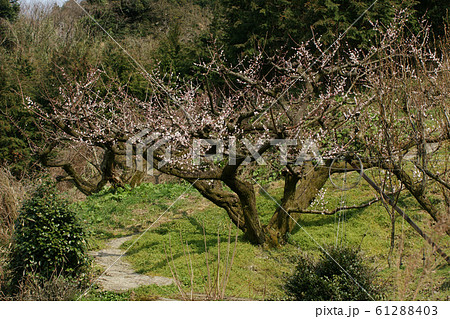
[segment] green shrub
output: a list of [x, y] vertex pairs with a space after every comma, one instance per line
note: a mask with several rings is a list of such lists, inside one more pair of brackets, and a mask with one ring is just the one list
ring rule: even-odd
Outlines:
[[66, 201], [60, 198], [54, 185], [47, 182], [37, 188], [31, 198], [24, 203], [15, 225], [14, 241], [10, 258], [11, 284], [12, 289], [17, 288], [23, 280], [31, 275], [43, 280], [50, 279], [55, 275], [71, 278], [77, 278], [87, 270], [88, 260], [84, 235], [83, 231], [75, 215]]
[[[346, 247], [328, 248], [329, 255], [323, 252], [319, 261], [314, 261], [310, 258], [301, 256], [298, 259], [295, 271], [286, 281], [283, 287], [285, 292], [291, 300], [304, 300], [319, 301], [332, 300], [337, 301], [381, 299], [383, 295], [381, 286], [376, 283], [376, 275], [374, 270], [365, 264], [363, 257], [357, 249]], [[342, 268], [347, 272], [345, 273]]]

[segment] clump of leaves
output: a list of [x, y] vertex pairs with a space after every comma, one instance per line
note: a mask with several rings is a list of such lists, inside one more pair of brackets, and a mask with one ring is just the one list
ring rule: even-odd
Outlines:
[[58, 194], [54, 184], [46, 182], [37, 187], [30, 199], [25, 202], [21, 208], [20, 213], [15, 225], [14, 240], [11, 253], [9, 266], [11, 273], [11, 289], [19, 287], [22, 281], [31, 275], [49, 281], [56, 272], [61, 276], [69, 278], [79, 278], [87, 269], [89, 259], [87, 255], [87, 249], [83, 230], [74, 212], [70, 208], [67, 201], [61, 198]]
[[328, 253], [323, 253], [317, 262], [306, 256], [302, 256], [298, 257], [297, 263], [294, 273], [286, 279], [283, 288], [288, 297], [293, 300], [323, 301], [328, 300], [340, 301], [381, 299], [383, 296], [383, 291], [382, 286], [377, 283], [377, 277], [374, 269], [367, 265], [364, 257], [357, 248], [339, 246], [341, 247], [329, 247]]

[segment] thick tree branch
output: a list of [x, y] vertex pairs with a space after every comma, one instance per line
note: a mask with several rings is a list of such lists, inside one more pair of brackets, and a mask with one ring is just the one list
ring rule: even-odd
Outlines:
[[226, 211], [228, 215], [235, 225], [245, 232], [246, 228], [245, 221], [242, 212], [242, 208], [238, 197], [236, 194], [224, 191], [223, 188], [218, 185], [221, 182], [217, 181], [210, 182], [199, 180], [189, 179], [185, 179], [189, 182], [194, 184], [192, 185], [206, 198], [216, 205], [222, 208]]

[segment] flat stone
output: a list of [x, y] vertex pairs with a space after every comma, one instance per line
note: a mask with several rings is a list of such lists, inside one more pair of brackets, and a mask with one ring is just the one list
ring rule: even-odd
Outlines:
[[100, 276], [97, 280], [97, 282], [105, 291], [115, 291], [117, 292], [124, 291], [142, 286], [151, 285], [165, 286], [173, 284], [174, 282], [172, 278], [157, 276], [149, 276], [137, 273], [134, 270], [129, 263], [122, 259], [124, 251], [119, 247], [124, 243], [132, 238], [132, 236], [125, 236], [127, 237], [115, 238], [108, 242], [106, 248], [95, 252], [91, 252], [91, 254], [95, 259], [95, 261], [106, 269], [105, 273]]

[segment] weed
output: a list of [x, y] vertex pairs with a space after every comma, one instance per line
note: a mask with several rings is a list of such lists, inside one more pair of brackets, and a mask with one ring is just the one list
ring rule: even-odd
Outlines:
[[[236, 252], [238, 237], [238, 233], [236, 232], [233, 251], [230, 257], [231, 237], [232, 228], [230, 223], [227, 244], [227, 251], [222, 271], [221, 267], [222, 261], [220, 251], [220, 232], [217, 233], [217, 256], [213, 265], [211, 265], [210, 258], [210, 253], [207, 246], [207, 239], [204, 226], [202, 227], [203, 231], [205, 262], [207, 274], [205, 279], [206, 283], [204, 285], [205, 294], [203, 298], [207, 300], [224, 300], [225, 298], [226, 287], [229, 279]], [[175, 282], [183, 300], [194, 300], [194, 274], [192, 260], [188, 242], [185, 240], [185, 250], [183, 246], [183, 252], [190, 275], [190, 289], [189, 296], [185, 291], [183, 285], [179, 277], [173, 256], [171, 243], [169, 241], [169, 253], [165, 250], [167, 262]], [[184, 244], [183, 238], [180, 232], [180, 241]], [[195, 295], [199, 298], [203, 297], [200, 295]]]

